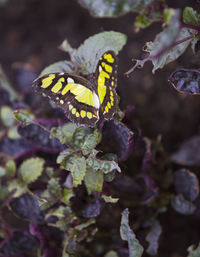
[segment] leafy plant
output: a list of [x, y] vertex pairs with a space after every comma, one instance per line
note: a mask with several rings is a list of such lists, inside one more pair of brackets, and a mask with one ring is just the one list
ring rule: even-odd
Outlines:
[[[0, 203], [0, 256], [42, 256], [46, 257], [55, 256], [69, 257], [73, 256], [138, 257], [149, 255], [154, 256], [166, 251], [162, 238], [166, 237], [166, 225], [163, 221], [171, 213], [175, 217], [174, 224], [180, 217], [199, 217], [199, 183], [198, 168], [200, 164], [199, 152], [200, 136], [196, 135], [188, 139], [170, 156], [165, 148], [160, 135], [152, 140], [144, 136], [142, 129], [134, 119], [135, 109], [130, 106], [123, 112], [118, 108], [113, 120], [105, 122], [102, 127], [91, 128], [77, 125], [66, 120], [63, 112], [45, 98], [41, 98], [32, 91], [27, 102], [26, 94], [15, 92], [1, 68], [0, 73], [0, 91], [2, 95], [0, 105]], [[142, 1], [115, 1], [103, 0], [99, 1], [79, 0], [80, 5], [86, 7], [94, 17], [118, 17], [132, 11], [138, 13], [134, 25], [135, 31], [149, 26], [156, 21], [163, 21], [163, 31], [157, 34], [153, 42], [147, 42], [144, 49], [149, 55], [142, 60], [137, 60], [133, 68], [127, 72], [128, 76], [137, 67], [142, 67], [149, 60], [153, 65], [153, 73], [181, 56], [190, 45], [195, 55], [199, 40], [200, 15], [191, 7], [186, 7], [182, 10], [168, 8], [163, 0]], [[126, 44], [127, 36], [119, 32], [105, 31], [88, 38], [76, 49], [71, 46], [68, 40], [64, 40], [60, 47], [71, 58], [50, 65], [42, 71], [41, 75], [57, 72], [68, 72], [87, 76], [95, 71], [98, 61], [104, 52], [111, 50], [118, 54]], [[199, 69], [188, 69], [182, 68], [172, 73], [169, 80], [179, 92], [187, 94], [199, 94]], [[184, 250], [188, 249], [188, 257], [199, 256], [199, 247], [184, 245]]]

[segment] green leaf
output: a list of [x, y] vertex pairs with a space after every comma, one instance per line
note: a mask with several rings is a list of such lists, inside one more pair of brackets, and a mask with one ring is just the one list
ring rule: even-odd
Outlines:
[[58, 73], [65, 72], [72, 72], [74, 70], [74, 66], [72, 62], [70, 61], [68, 61], [64, 60], [66, 61], [61, 61], [54, 63], [50, 65], [44, 69], [43, 70], [40, 75], [41, 76], [45, 75], [49, 73], [53, 73], [58, 72]]
[[14, 111], [13, 116], [14, 114], [15, 119], [16, 119], [24, 125], [22, 126], [26, 126], [32, 123], [33, 123], [33, 119], [35, 118], [34, 115], [27, 110], [25, 110], [21, 109], [21, 110]]
[[88, 157], [87, 161], [87, 165], [94, 169], [95, 170], [97, 170], [102, 169], [105, 174], [106, 174], [114, 170], [118, 170], [116, 171], [121, 172], [121, 170], [117, 163], [115, 161], [111, 161], [101, 160], [96, 158], [90, 157]]
[[5, 169], [6, 167], [6, 175], [9, 177], [13, 177], [16, 172], [16, 165], [14, 160], [9, 160], [6, 164]]
[[11, 181], [10, 181], [8, 185], [8, 190], [9, 192], [13, 192], [13, 197], [18, 197], [25, 193], [26, 193], [26, 189], [25, 187], [21, 182], [16, 179], [15, 179]]
[[11, 108], [8, 106], [2, 106], [0, 110], [0, 117], [2, 121], [3, 124], [7, 127], [12, 127], [14, 124], [15, 120], [13, 116], [13, 112], [12, 108]]
[[88, 194], [91, 194], [93, 192], [100, 192], [102, 191], [103, 183], [103, 172], [101, 170], [97, 171], [96, 171], [91, 168], [87, 168], [85, 177], [84, 179], [85, 185], [87, 189]]
[[79, 3], [84, 7], [88, 9], [92, 16], [97, 17], [117, 17], [121, 15], [123, 15], [131, 11], [134, 12], [138, 12], [141, 14], [145, 14], [151, 17], [152, 22], [162, 16], [162, 12], [164, 7], [164, 1], [160, 0], [155, 1], [153, 0], [142, 0], [144, 1], [134, 0], [130, 1], [118, 0], [113, 1], [103, 0], [93, 1], [95, 0], [79, 0]]
[[[17, 93], [11, 86], [5, 74], [2, 69], [1, 64], [0, 66], [0, 87], [1, 87], [8, 92], [9, 96], [10, 96], [10, 100], [12, 101], [18, 99], [19, 101], [21, 97]], [[0, 0], [4, 2], [7, 0]]]
[[[83, 44], [76, 50], [73, 49], [73, 51], [69, 53], [71, 54], [71, 58], [76, 62], [78, 66], [82, 67], [82, 69], [81, 73], [85, 75], [95, 72], [96, 67], [99, 60], [103, 53], [109, 50], [113, 50], [117, 55], [120, 50], [121, 50], [126, 43], [127, 39], [126, 35], [119, 32], [111, 31], [105, 31], [107, 32], [102, 32], [93, 36], [92, 36], [85, 40]], [[68, 47], [66, 51], [69, 51]]]
[[165, 8], [164, 11], [164, 18], [163, 16], [165, 24], [169, 24], [176, 11], [175, 9], [171, 8]]
[[41, 175], [43, 170], [44, 160], [41, 158], [31, 158], [24, 161], [23, 161], [18, 170], [19, 174], [24, 182], [24, 183], [29, 184], [33, 182]]
[[186, 49], [190, 43], [192, 39], [186, 41], [173, 47], [171, 47], [173, 43], [182, 40], [187, 37], [191, 36], [191, 34], [187, 28], [181, 28], [180, 19], [180, 12], [178, 9], [175, 14], [172, 18], [170, 23], [167, 28], [157, 35], [154, 41], [155, 42], [147, 42], [146, 45], [145, 51], [149, 53], [148, 59], [152, 61], [154, 67], [153, 68], [152, 72], [154, 73], [158, 68], [162, 68], [167, 64], [177, 59]]
[[68, 145], [72, 145], [73, 135], [78, 126], [74, 123], [72, 123], [70, 122], [63, 126], [61, 132], [62, 130], [62, 135], [64, 139], [64, 143]]
[[71, 149], [68, 148], [66, 149], [61, 152], [60, 153], [57, 158], [56, 162], [59, 164], [61, 164], [64, 160], [64, 159], [73, 153]]
[[74, 195], [73, 190], [72, 189], [68, 189], [64, 188], [62, 194], [62, 199], [61, 197], [62, 202], [66, 204], [67, 206], [69, 204], [70, 200]]
[[117, 203], [119, 199], [120, 198], [114, 198], [110, 196], [102, 195], [102, 197], [106, 203]]
[[59, 183], [59, 179], [57, 178], [51, 178], [48, 182], [47, 188], [50, 193], [55, 197], [57, 198], [61, 197], [61, 187]]
[[84, 229], [93, 224], [95, 224], [96, 220], [95, 222], [95, 219], [91, 219], [93, 218], [90, 219], [84, 223], [82, 223], [76, 226], [75, 229], [80, 231]]
[[191, 7], [185, 7], [183, 13], [183, 21], [188, 24], [199, 25], [200, 25], [200, 14], [199, 14]]
[[73, 135], [73, 145], [75, 149], [80, 150], [81, 150], [84, 155], [86, 155], [90, 153], [96, 146], [100, 141], [101, 140], [101, 136], [100, 132], [97, 131], [99, 130], [93, 130], [87, 127], [80, 127], [76, 129]]
[[7, 186], [2, 186], [1, 184], [0, 191], [0, 199], [1, 203], [3, 201], [7, 199], [5, 198], [7, 198], [9, 194]]
[[7, 134], [8, 138], [13, 139], [17, 139], [21, 138], [21, 137], [18, 132], [18, 126], [12, 126], [14, 127], [10, 127]]
[[176, 10], [176, 11], [171, 20], [168, 26], [161, 32], [157, 35], [153, 42], [147, 42], [144, 48], [144, 50], [149, 53], [148, 57], [142, 60], [136, 60], [136, 63], [131, 70], [126, 73], [127, 74], [133, 71], [137, 67], [142, 68], [147, 61], [151, 61], [153, 65], [153, 69], [152, 71], [154, 74], [157, 69], [162, 68], [167, 64], [177, 59], [186, 49], [193, 40], [192, 35], [196, 36], [196, 32], [191, 32], [189, 29], [182, 27], [180, 20], [180, 10]]
[[[70, 122], [61, 127], [53, 127], [51, 130], [52, 133], [56, 135], [62, 140], [59, 141], [63, 144], [65, 144], [70, 146], [74, 143], [73, 142], [72, 138], [74, 133], [78, 126], [74, 123]], [[55, 135], [51, 135], [52, 139], [54, 136]]]
[[138, 15], [134, 24], [137, 28], [145, 28], [149, 26], [152, 22], [145, 14], [141, 14], [139, 17]]
[[6, 171], [5, 168], [0, 166], [0, 177], [5, 176], [6, 175]]
[[126, 209], [122, 212], [122, 216], [120, 229], [120, 233], [122, 240], [128, 241], [129, 253], [129, 257], [141, 257], [143, 252], [143, 248], [140, 244], [138, 240], [137, 240], [135, 235], [129, 226], [128, 221], [129, 223], [129, 213], [128, 209]]
[[62, 161], [61, 166], [63, 168], [71, 172], [72, 174], [73, 179], [73, 183], [74, 187], [76, 187], [82, 183], [84, 176], [85, 178], [86, 170], [86, 159], [83, 157], [81, 157], [76, 154], [70, 154]]
[[108, 251], [110, 252], [106, 253], [104, 257], [118, 257], [118, 254], [114, 251]]
[[193, 214], [196, 208], [196, 207], [192, 202], [188, 201], [185, 199], [184, 198], [182, 194], [180, 194], [178, 195], [173, 198], [172, 199], [171, 204], [174, 210], [181, 214], [185, 215], [189, 215]]
[[69, 44], [68, 40], [65, 39], [59, 47], [60, 49], [68, 53], [73, 53], [71, 52], [76, 51], [75, 49], [71, 47], [70, 42]]
[[200, 242], [196, 249], [195, 250], [194, 245], [192, 245], [187, 249], [189, 253], [187, 257], [199, 257], [200, 255]]

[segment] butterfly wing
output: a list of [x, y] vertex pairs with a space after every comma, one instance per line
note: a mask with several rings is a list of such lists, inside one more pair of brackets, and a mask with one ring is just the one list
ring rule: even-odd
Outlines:
[[97, 90], [101, 105], [101, 112], [104, 119], [112, 119], [113, 116], [116, 110], [117, 98], [116, 92], [115, 90], [117, 83], [117, 58], [114, 52], [112, 51], [108, 51], [103, 54], [98, 63], [95, 75], [97, 83]]
[[33, 86], [38, 92], [48, 97], [64, 110], [66, 117], [77, 124], [84, 124], [89, 126], [93, 128], [99, 119], [99, 112], [100, 104], [98, 96], [92, 88], [88, 80], [80, 76], [75, 75], [68, 73], [52, 73], [54, 74], [49, 74], [42, 77], [34, 81]]

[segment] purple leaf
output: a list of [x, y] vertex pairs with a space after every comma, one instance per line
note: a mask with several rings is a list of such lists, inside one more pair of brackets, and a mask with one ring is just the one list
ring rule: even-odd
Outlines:
[[25, 154], [29, 152], [34, 152], [35, 150], [30, 143], [23, 139], [19, 139], [13, 140], [15, 139], [10, 139], [6, 136], [5, 136], [1, 139], [0, 144], [0, 152], [2, 152], [9, 155], [14, 157], [16, 159]]
[[159, 222], [158, 221], [154, 221], [150, 230], [146, 237], [146, 241], [150, 242], [149, 243], [149, 245], [146, 251], [147, 251], [148, 254], [152, 256], [156, 255], [158, 251], [158, 241], [162, 232], [162, 228]]
[[82, 212], [82, 216], [86, 218], [90, 218], [97, 217], [100, 213], [102, 205], [102, 203], [100, 199], [96, 198], [94, 202], [93, 203], [89, 203], [83, 210]]
[[152, 166], [152, 154], [151, 143], [150, 139], [149, 139], [145, 137], [144, 136], [143, 141], [145, 145], [145, 151], [144, 156], [142, 162], [142, 171], [146, 171], [150, 169]]
[[11, 203], [10, 204], [11, 207], [13, 212], [19, 217], [23, 219], [28, 219], [28, 220], [39, 224], [43, 224], [44, 222], [44, 213], [41, 211], [40, 210], [38, 203], [38, 201], [28, 194], [24, 194], [18, 198], [13, 199]]
[[125, 161], [130, 155], [132, 151], [133, 147], [133, 135], [134, 133], [127, 127], [121, 122], [117, 121], [108, 121], [110, 122], [105, 122], [103, 129], [103, 141], [105, 145], [110, 146], [110, 144], [112, 148], [111, 152], [115, 152], [117, 155], [119, 159], [119, 161]]
[[136, 183], [129, 177], [124, 175], [119, 175], [121, 176], [117, 176], [114, 181], [113, 180], [112, 186], [116, 191], [124, 193], [137, 193], [141, 192], [141, 187]]
[[37, 76], [35, 72], [29, 67], [27, 69], [27, 65], [25, 64], [21, 64], [23, 65], [18, 65], [15, 70], [16, 74], [16, 79], [20, 88], [23, 91], [32, 89], [31, 88], [31, 87], [33, 80], [35, 80]]
[[14, 254], [21, 253], [20, 257], [21, 256], [23, 256], [23, 252], [28, 251], [32, 251], [30, 252], [36, 251], [39, 247], [39, 242], [31, 235], [27, 232], [17, 231], [15, 231], [12, 237], [1, 247], [0, 252], [4, 254], [4, 256], [10, 256]]
[[8, 92], [4, 90], [1, 88], [0, 89], [1, 100], [0, 103], [0, 107], [4, 105], [11, 106], [12, 105], [10, 101], [10, 98]]
[[194, 213], [196, 208], [196, 207], [192, 202], [185, 200], [182, 194], [180, 194], [176, 196], [172, 199], [171, 204], [174, 210], [181, 214], [186, 215], [190, 215]]
[[199, 193], [199, 184], [197, 176], [193, 173], [188, 170], [184, 169], [180, 169], [174, 173], [174, 185], [177, 193], [182, 194], [186, 200], [193, 201], [196, 199]]
[[157, 196], [158, 192], [158, 188], [153, 179], [148, 175], [144, 173], [140, 174], [137, 177], [138, 182], [142, 182], [141, 185], [142, 186], [143, 184], [143, 188], [142, 192], [143, 192], [141, 195], [140, 200], [142, 204], [147, 204], [153, 200]]
[[193, 136], [182, 143], [178, 150], [171, 156], [172, 161], [176, 163], [181, 165], [194, 166], [200, 166], [200, 136]]
[[[19, 134], [29, 142], [36, 146], [34, 147], [39, 147], [45, 151], [54, 152], [56, 153], [61, 151], [62, 149], [63, 151], [63, 147], [62, 145], [57, 138], [53, 138], [53, 139], [50, 138], [50, 134], [46, 131], [45, 132], [42, 128], [35, 124], [31, 124], [27, 126], [22, 128], [23, 127], [19, 127], [18, 130]], [[49, 125], [44, 125], [49, 129], [53, 126]]]
[[[42, 256], [45, 257], [52, 257], [57, 256], [58, 252], [57, 248], [57, 240], [62, 240], [57, 232], [61, 233], [57, 230], [50, 231], [52, 230], [49, 228], [47, 229], [46, 227], [37, 225], [38, 224], [30, 223], [29, 229], [31, 234], [32, 235], [37, 238], [40, 242], [40, 249], [41, 249], [43, 253]], [[52, 248], [53, 244], [56, 247]], [[54, 242], [55, 240], [56, 242]]]
[[200, 94], [200, 70], [190, 69], [180, 69], [171, 74], [169, 80], [175, 89], [180, 92], [186, 94]]

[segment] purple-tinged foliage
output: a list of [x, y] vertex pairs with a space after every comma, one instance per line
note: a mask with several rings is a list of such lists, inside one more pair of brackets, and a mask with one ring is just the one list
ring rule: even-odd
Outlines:
[[142, 162], [142, 171], [148, 171], [152, 166], [152, 154], [151, 143], [150, 139], [149, 139], [145, 137], [143, 138], [143, 142], [145, 146], [145, 151], [144, 156]]
[[11, 156], [16, 159], [23, 155], [27, 154], [28, 153], [33, 153], [35, 150], [35, 148], [28, 142], [22, 138], [20, 139], [10, 139], [6, 136], [0, 140], [0, 152], [2, 152]]
[[153, 256], [157, 255], [158, 251], [159, 241], [158, 243], [161, 234], [162, 232], [162, 228], [160, 224], [156, 219], [152, 224], [151, 228], [149, 232], [146, 237], [146, 241], [148, 241], [149, 245], [147, 249], [148, 250], [146, 250], [149, 255]]
[[108, 121], [110, 122], [105, 122], [103, 129], [103, 144], [108, 145], [106, 146], [111, 146], [112, 150], [111, 151], [116, 153], [119, 159], [119, 161], [125, 161], [130, 155], [133, 149], [134, 137], [133, 139], [134, 132], [132, 131], [121, 122], [117, 121]]
[[196, 95], [197, 93], [199, 96], [200, 92], [200, 70], [194, 69], [181, 69], [172, 73], [170, 77], [169, 78], [170, 83], [172, 84], [175, 89], [181, 93], [188, 94]]
[[155, 182], [148, 174], [142, 173], [137, 176], [137, 180], [140, 184], [143, 189], [141, 194], [140, 197], [140, 202], [143, 204], [147, 204], [154, 200], [157, 195], [158, 195], [158, 191], [159, 191], [158, 187]]
[[1, 96], [0, 107], [5, 105], [10, 106], [12, 106], [12, 104], [10, 100], [10, 98], [8, 92], [7, 92], [3, 89], [0, 87], [0, 94]]
[[[59, 142], [60, 141], [56, 138], [51, 139], [49, 134], [48, 132], [43, 130], [42, 128], [35, 124], [31, 124], [23, 128], [19, 126], [18, 130], [19, 134], [29, 142], [32, 143], [35, 148], [40, 148], [45, 151], [54, 153], [58, 153], [63, 150], [63, 145]], [[48, 126], [46, 125], [46, 127], [50, 127]]]
[[52, 228], [48, 228], [44, 226], [39, 226], [38, 224], [30, 223], [29, 230], [31, 235], [35, 237], [40, 243], [40, 249], [41, 249], [43, 254], [41, 255], [44, 257], [51, 257], [58, 256], [58, 251], [59, 253], [58, 246], [59, 246], [58, 244], [56, 245], [57, 242], [55, 241], [60, 240], [61, 233], [56, 229]]
[[22, 219], [29, 220], [27, 221], [37, 223], [39, 224], [43, 224], [45, 223], [44, 218], [44, 212], [41, 211], [38, 204], [38, 201], [28, 194], [23, 194], [23, 195], [17, 198], [15, 198], [11, 201], [10, 205], [12, 209], [12, 210], [16, 215]]
[[32, 67], [27, 67], [27, 65], [17, 65], [19, 66], [15, 67], [16, 78], [18, 85], [18, 86], [22, 92], [29, 91], [31, 88], [32, 82], [36, 79], [37, 75], [31, 68]]
[[191, 202], [186, 200], [183, 196], [182, 194], [180, 194], [176, 195], [176, 196], [172, 198], [171, 203], [172, 206], [175, 211], [183, 215], [190, 215], [194, 213], [196, 209], [196, 208], [195, 204]]
[[178, 150], [174, 153], [173, 153], [171, 157], [172, 161], [178, 164], [183, 165], [191, 166], [195, 166], [199, 167], [200, 165], [200, 136], [196, 135], [184, 141], [180, 146]]
[[129, 177], [125, 175], [121, 175], [116, 177], [112, 184], [113, 189], [119, 192], [126, 193], [141, 193], [142, 191], [142, 189], [139, 184], [137, 184], [134, 180]]
[[175, 172], [173, 178], [174, 178], [173, 181], [175, 188], [176, 192], [183, 195], [186, 200], [193, 201], [198, 197], [199, 193], [199, 183], [198, 179], [196, 175], [190, 171], [186, 169], [180, 169]]
[[13, 234], [13, 236], [8, 240], [5, 243], [1, 248], [0, 251], [0, 253], [4, 254], [5, 257], [9, 257], [15, 254], [21, 254], [22, 257], [24, 255], [22, 254], [30, 251], [32, 252], [37, 250], [39, 246], [39, 241], [26, 231], [18, 231], [16, 230]]
[[102, 206], [102, 200], [98, 198], [96, 198], [95, 197], [94, 202], [88, 203], [85, 207], [82, 212], [82, 216], [86, 218], [91, 218], [96, 217], [100, 214]]

